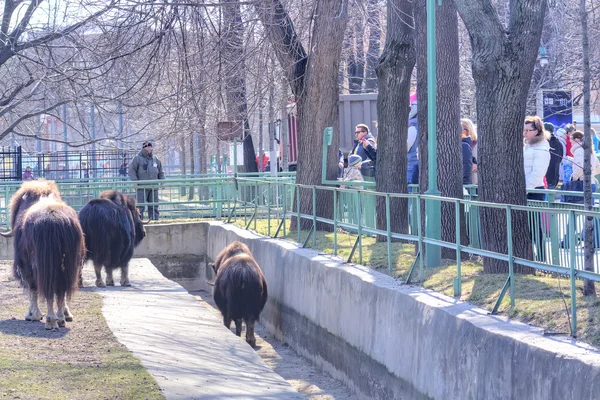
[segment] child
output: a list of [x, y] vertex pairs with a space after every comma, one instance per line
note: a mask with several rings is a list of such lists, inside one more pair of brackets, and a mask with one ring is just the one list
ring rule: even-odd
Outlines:
[[[361, 173], [361, 168], [362, 160], [361, 156], [355, 154], [351, 154], [348, 159], [348, 167], [344, 171], [342, 181], [364, 181], [363, 177]], [[363, 189], [363, 186], [353, 186], [353, 188], [358, 189]], [[342, 188], [346, 188], [343, 185]]]

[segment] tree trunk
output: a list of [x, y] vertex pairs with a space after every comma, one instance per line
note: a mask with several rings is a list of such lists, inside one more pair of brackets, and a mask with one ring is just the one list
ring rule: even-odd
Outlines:
[[[481, 133], [478, 144], [479, 192], [480, 201], [507, 204], [526, 205], [525, 179], [523, 165], [523, 142], [522, 133], [527, 96], [537, 56], [546, 7], [546, 0], [514, 0], [511, 4], [508, 28], [502, 25], [494, 8], [490, 6], [488, 0], [455, 0], [458, 11], [469, 32], [473, 53], [472, 70], [476, 88], [478, 129]], [[504, 254], [508, 253], [506, 211], [482, 207], [480, 211], [482, 239], [484, 249]], [[526, 212], [512, 212], [512, 235], [514, 256], [532, 259], [532, 249]], [[486, 257], [484, 261], [484, 273], [508, 273], [508, 263]], [[515, 265], [515, 272], [534, 273], [533, 269]]]
[[[428, 130], [427, 107], [427, 98], [428, 94], [427, 85], [427, 27], [426, 0], [415, 0], [414, 12], [415, 28], [415, 38], [417, 53], [417, 69], [416, 73], [417, 77], [417, 100], [419, 111], [417, 115], [418, 121], [418, 145], [419, 167], [419, 191], [422, 195], [427, 191], [428, 185]], [[426, 228], [425, 221], [426, 210], [425, 209], [425, 202], [421, 201], [419, 206], [421, 214], [421, 230], [424, 234]], [[425, 245], [423, 246], [423, 252], [425, 253]], [[415, 245], [415, 253], [417, 250], [417, 245]], [[425, 257], [425, 254], [421, 254], [421, 257]]]
[[365, 74], [364, 34], [364, 25], [361, 19], [350, 26], [346, 43], [347, 43], [349, 53], [346, 62], [346, 67], [348, 78], [349, 93], [354, 94], [361, 93]]
[[[593, 207], [591, 173], [591, 157], [593, 153], [592, 149], [590, 97], [590, 66], [588, 28], [588, 14], [586, 8], [586, 0], [580, 0], [581, 29], [582, 29], [583, 66], [584, 130], [584, 207], [586, 211], [592, 211]], [[590, 216], [585, 216], [584, 261], [584, 270], [594, 272], [594, 257], [595, 253], [594, 240], [594, 218]], [[584, 284], [583, 294], [587, 296], [596, 296], [595, 284], [593, 280], [585, 279]]]
[[[190, 150], [189, 154], [190, 158], [190, 173], [192, 176], [195, 172], [195, 151], [196, 151], [194, 143], [195, 138], [195, 134], [193, 131], [190, 136]], [[195, 192], [195, 188], [191, 185], [189, 188], [188, 196], [188, 200], [190, 200], [190, 201], [194, 199]]]
[[[186, 145], [185, 136], [182, 132], [181, 140], [180, 145], [181, 143], [181, 151], [180, 155], [181, 167], [181, 173], [182, 175], [186, 175]], [[183, 186], [180, 188], [180, 192], [182, 197], [186, 195], [186, 188], [187, 187]]]
[[[447, 0], [442, 7], [436, 8], [437, 106], [437, 113], [436, 117], [437, 133], [436, 155], [438, 164], [437, 183], [442, 197], [463, 199], [461, 133], [460, 116], [460, 87], [459, 79], [460, 69], [458, 55], [458, 21], [454, 0]], [[418, 52], [417, 59], [418, 66], [417, 71], [419, 134], [420, 178], [421, 193], [426, 193], [428, 184], [427, 175], [428, 144], [427, 135], [427, 59], [426, 0], [418, 0], [415, 9], [415, 20]], [[441, 208], [441, 239], [452, 243], [456, 242], [455, 204], [442, 201]], [[461, 232], [460, 243], [468, 246], [468, 240], [464, 210], [461, 206], [460, 222]], [[442, 248], [442, 258], [456, 259], [455, 249]], [[426, 214], [423, 208], [422, 215]]]
[[249, 127], [247, 107], [245, 73], [246, 72], [245, 63], [245, 58], [243, 42], [243, 24], [239, 2], [232, 0], [220, 0], [221, 3], [228, 5], [223, 7], [223, 21], [224, 25], [221, 42], [224, 64], [226, 100], [228, 120], [241, 122], [243, 126], [243, 134], [244, 172], [257, 172], [256, 159], [256, 155]]
[[369, 0], [367, 6], [367, 16], [368, 14], [367, 24], [369, 31], [368, 46], [366, 58], [365, 81], [365, 91], [369, 93], [377, 92], [378, 88], [378, 82], [376, 70], [378, 65], [381, 49], [380, 5], [379, 0]]
[[[316, 4], [310, 51], [307, 55], [295, 32], [294, 26], [288, 14], [279, 0], [265, 0], [255, 5], [270, 42], [281, 65], [285, 72], [296, 99], [299, 125], [298, 130], [298, 157], [296, 183], [306, 185], [321, 185], [321, 154], [323, 142], [323, 132], [325, 127], [332, 126], [334, 133], [331, 144], [328, 149], [327, 179], [335, 180], [337, 176], [337, 157], [339, 142], [338, 102], [339, 98], [337, 81], [342, 43], [347, 21], [347, 3], [341, 0], [319, 0]], [[333, 218], [332, 195], [330, 191], [316, 191], [316, 216], [328, 218]], [[300, 197], [300, 213], [312, 215], [313, 211], [312, 189], [298, 189]], [[302, 220], [301, 229], [312, 227], [312, 220]], [[292, 229], [296, 228], [297, 221], [292, 219]], [[331, 229], [330, 225], [324, 225], [317, 228]]]
[[[408, 0], [388, 0], [387, 5], [387, 31], [384, 49], [377, 69], [378, 85], [380, 89], [377, 102], [378, 116], [378, 143], [376, 187], [377, 191], [393, 193], [407, 193], [407, 142], [408, 116], [411, 76], [416, 60], [416, 53], [413, 28], [406, 23], [405, 15], [412, 15], [412, 2]], [[390, 216], [391, 230], [396, 233], [408, 234], [408, 203], [406, 198], [391, 198], [390, 203]], [[386, 230], [386, 205], [384, 197], [377, 196], [377, 228]], [[380, 241], [386, 237], [378, 237]]]

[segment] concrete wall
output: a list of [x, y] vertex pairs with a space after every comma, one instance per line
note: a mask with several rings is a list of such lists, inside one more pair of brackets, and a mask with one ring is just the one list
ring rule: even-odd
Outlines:
[[[206, 246], [208, 225], [205, 223], [181, 223], [179, 224], [150, 224], [145, 227], [147, 233], [146, 237], [135, 250], [134, 257], [145, 257], [150, 258], [154, 256], [185, 255], [192, 255], [203, 256], [207, 254]], [[13, 244], [13, 238], [6, 238], [0, 237], [0, 259], [14, 259]]]
[[145, 227], [147, 234], [146, 238], [135, 248], [134, 257], [146, 257], [176, 255], [192, 255], [203, 256], [207, 254], [207, 250], [206, 246], [207, 240], [208, 223], [197, 223], [166, 224], [150, 224]]
[[261, 317], [268, 328], [298, 351], [362, 393], [365, 398], [501, 399], [597, 399], [600, 392], [600, 354], [594, 349], [565, 337], [544, 337], [542, 330], [496, 316], [487, 315], [486, 311], [437, 293], [400, 284], [392, 278], [366, 268], [344, 264], [340, 259], [319, 254], [284, 241], [262, 238], [232, 226], [210, 223], [207, 248], [208, 256], [214, 258], [223, 247], [237, 239], [246, 243], [263, 269], [269, 286], [269, 301]]

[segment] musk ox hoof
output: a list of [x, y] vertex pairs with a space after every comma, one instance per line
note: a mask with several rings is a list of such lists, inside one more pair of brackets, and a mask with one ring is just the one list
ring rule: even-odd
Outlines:
[[106, 286], [115, 286], [114, 281], [112, 280], [108, 280], [107, 278], [106, 282]]
[[100, 288], [106, 287], [105, 283], [101, 280], [103, 279], [97, 279], [95, 283], [97, 287], [102, 287]]
[[41, 312], [38, 310], [37, 310], [33, 312], [31, 310], [26, 314], [25, 319], [25, 320], [30, 321], [39, 321], [41, 320], [43, 316]]
[[130, 279], [124, 279], [126, 280], [121, 280], [120, 284], [122, 284], [120, 285], [126, 287], [130, 287], [132, 286], [129, 280]]
[[65, 308], [64, 313], [66, 322], [72, 322], [73, 320], [73, 316], [69, 309]]
[[50, 330], [58, 329], [59, 327], [57, 318], [54, 318], [50, 316], [47, 316], [46, 319], [45, 329]]
[[248, 344], [254, 348], [255, 346], [256, 348], [256, 339], [253, 337], [248, 338], [247, 336], [246, 340]]
[[66, 325], [66, 324], [65, 320], [58, 320], [57, 325], [58, 323], [58, 327], [65, 327]]

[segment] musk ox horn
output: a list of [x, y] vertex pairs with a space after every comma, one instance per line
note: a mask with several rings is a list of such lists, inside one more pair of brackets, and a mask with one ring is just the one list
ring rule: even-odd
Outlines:
[[206, 281], [206, 282], [209, 286], [213, 286], [214, 288], [215, 284], [214, 282]]
[[0, 232], [0, 235], [7, 238], [9, 237], [13, 237], [14, 236], [14, 232], [11, 230], [12, 231], [4, 232]]
[[147, 221], [142, 221], [142, 222], [143, 225], [147, 225], [151, 223], [149, 222], [153, 221], [150, 219]]

